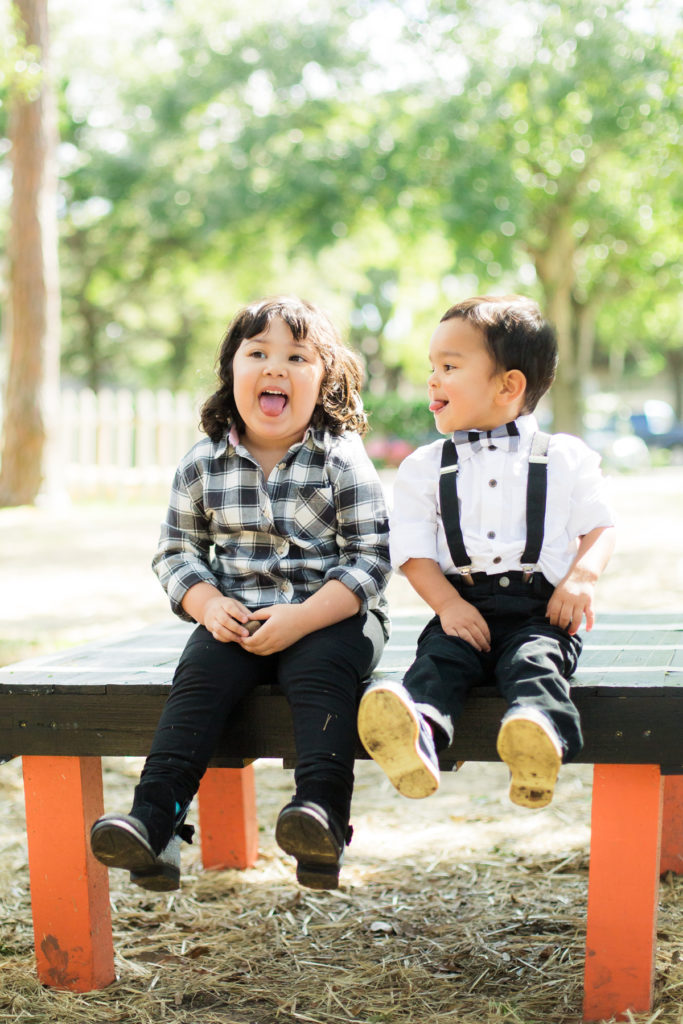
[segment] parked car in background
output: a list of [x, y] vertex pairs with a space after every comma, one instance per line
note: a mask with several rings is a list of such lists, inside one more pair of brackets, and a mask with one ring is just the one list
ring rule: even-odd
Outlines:
[[622, 471], [644, 469], [651, 465], [650, 451], [645, 441], [635, 433], [631, 419], [631, 409], [618, 395], [607, 393], [599, 393], [587, 397], [585, 404], [583, 437], [587, 444], [601, 455], [604, 468]]
[[677, 449], [677, 455], [683, 458], [683, 422], [677, 420], [673, 408], [669, 403], [659, 400], [648, 400], [643, 403], [642, 412], [632, 412], [629, 418], [634, 434], [643, 440], [648, 447], [673, 450]]

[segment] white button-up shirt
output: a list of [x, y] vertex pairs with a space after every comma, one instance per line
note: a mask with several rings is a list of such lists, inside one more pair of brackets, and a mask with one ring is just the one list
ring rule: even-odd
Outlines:
[[[485, 444], [476, 452], [467, 444], [457, 445], [459, 468], [457, 483], [463, 540], [474, 571], [494, 574], [523, 569], [520, 560], [526, 541], [526, 493], [529, 456], [533, 434], [540, 428], [533, 414], [517, 418], [520, 437], [518, 451], [506, 451], [506, 442]], [[552, 585], [556, 585], [566, 574], [576, 553], [579, 538], [597, 527], [613, 526], [613, 515], [607, 503], [599, 456], [578, 438], [567, 434], [554, 434], [548, 452], [548, 487], [544, 541], [538, 568]], [[458, 575], [450, 553], [441, 516], [439, 485], [443, 439], [419, 448], [404, 460], [397, 473], [390, 524], [391, 563], [398, 568], [410, 558], [428, 558], [437, 562], [445, 575]], [[453, 474], [447, 474], [447, 486], [453, 486]]]

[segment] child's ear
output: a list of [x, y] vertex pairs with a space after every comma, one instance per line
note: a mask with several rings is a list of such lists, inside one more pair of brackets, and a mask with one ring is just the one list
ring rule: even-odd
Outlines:
[[498, 404], [503, 405], [515, 404], [522, 401], [524, 397], [527, 383], [525, 375], [519, 369], [512, 369], [503, 372], [500, 377], [500, 386], [496, 397]]

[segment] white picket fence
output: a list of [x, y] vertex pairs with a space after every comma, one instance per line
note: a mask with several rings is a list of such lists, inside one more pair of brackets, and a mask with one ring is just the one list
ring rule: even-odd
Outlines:
[[61, 396], [60, 435], [61, 460], [69, 492], [97, 493], [131, 489], [144, 492], [168, 486], [180, 458], [202, 435], [198, 428], [200, 400], [185, 392], [156, 391], [102, 390], [97, 393], [87, 389], [77, 390], [64, 389]]

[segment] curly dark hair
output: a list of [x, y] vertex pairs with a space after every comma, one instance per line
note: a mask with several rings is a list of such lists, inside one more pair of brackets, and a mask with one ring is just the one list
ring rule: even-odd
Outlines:
[[233, 394], [233, 362], [235, 354], [243, 341], [266, 331], [273, 320], [279, 318], [287, 325], [296, 341], [311, 340], [321, 357], [324, 367], [319, 399], [311, 419], [311, 426], [324, 428], [337, 436], [349, 429], [364, 435], [368, 425], [360, 394], [363, 372], [359, 358], [343, 344], [337, 330], [324, 312], [310, 303], [295, 297], [279, 296], [258, 301], [241, 309], [229, 324], [220, 346], [217, 361], [217, 374], [220, 385], [201, 408], [201, 428], [216, 443], [233, 423], [241, 433], [245, 425], [236, 407]]
[[442, 316], [441, 321], [456, 318], [463, 319], [482, 331], [497, 370], [518, 369], [525, 375], [526, 383], [523, 412], [533, 412], [541, 397], [548, 391], [554, 380], [558, 358], [556, 333], [552, 325], [544, 318], [539, 306], [531, 299], [517, 295], [471, 297], [453, 306]]

